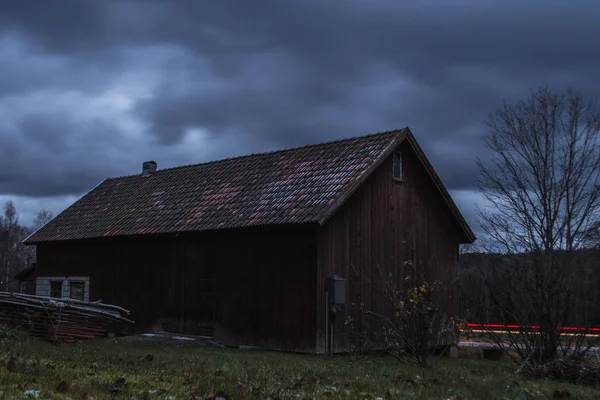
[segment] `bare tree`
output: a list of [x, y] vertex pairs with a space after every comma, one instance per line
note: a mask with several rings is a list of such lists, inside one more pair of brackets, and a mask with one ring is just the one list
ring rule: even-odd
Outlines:
[[17, 261], [18, 255], [17, 255], [19, 243], [18, 241], [20, 228], [18, 222], [18, 216], [15, 205], [12, 201], [5, 202], [4, 211], [4, 215], [1, 222], [2, 240], [2, 251], [0, 255], [2, 259], [2, 273], [3, 288], [6, 289], [13, 272], [18, 268]]
[[492, 115], [488, 123], [489, 133], [484, 142], [491, 153], [491, 158], [477, 161], [481, 174], [478, 184], [480, 191], [492, 206], [479, 210], [480, 224], [492, 246], [487, 251], [504, 254], [488, 267], [485, 279], [497, 319], [504, 323], [513, 323], [536, 328], [520, 330], [518, 337], [511, 335], [511, 340], [520, 342], [516, 349], [520, 357], [534, 363], [542, 363], [555, 358], [561, 347], [572, 342], [572, 336], [565, 337], [558, 328], [567, 322], [574, 306], [572, 291], [577, 279], [573, 252], [588, 245], [589, 232], [600, 223], [600, 113], [594, 101], [572, 90], [558, 94], [545, 86], [533, 91], [528, 99], [511, 105], [506, 104]]
[[53, 212], [43, 209], [38, 212], [38, 213], [33, 222], [32, 230], [35, 231], [39, 229], [45, 225], [52, 220], [53, 216]]
[[15, 274], [25, 268], [35, 260], [35, 254], [32, 247], [27, 247], [23, 244], [23, 240], [31, 233], [31, 229], [20, 225], [17, 210], [12, 200], [5, 203], [3, 213], [0, 217], [0, 274], [1, 288], [6, 291], [10, 290], [17, 289], [17, 282], [12, 279]]
[[587, 231], [586, 236], [587, 239], [592, 246], [600, 247], [600, 223], [598, 223], [594, 226], [593, 226]]
[[[53, 212], [43, 209], [38, 212], [38, 213], [34, 219], [30, 232], [34, 232], [41, 228], [53, 219]], [[36, 260], [36, 246], [24, 247], [23, 252], [23, 257], [26, 261], [26, 265], [28, 265]]]

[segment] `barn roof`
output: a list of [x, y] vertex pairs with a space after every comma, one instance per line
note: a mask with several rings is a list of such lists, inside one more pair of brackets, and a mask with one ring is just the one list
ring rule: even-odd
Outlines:
[[[412, 134], [406, 129], [390, 131], [285, 150], [251, 155], [198, 164], [159, 170], [146, 176], [141, 174], [107, 179], [25, 240], [25, 244], [116, 236], [185, 232], [279, 224], [310, 223], [323, 223], [394, 149], [404, 139]], [[472, 234], [459, 212], [459, 222], [467, 228], [467, 237]], [[458, 212], [442, 185], [443, 193]]]
[[36, 263], [32, 263], [30, 266], [22, 270], [15, 275], [13, 277], [14, 280], [19, 280], [26, 277], [29, 274], [35, 271], [36, 269]]

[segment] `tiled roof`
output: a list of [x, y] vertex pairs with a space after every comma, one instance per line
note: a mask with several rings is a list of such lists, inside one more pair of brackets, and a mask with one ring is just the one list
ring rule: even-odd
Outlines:
[[27, 244], [51, 241], [83, 239], [110, 236], [183, 232], [278, 224], [322, 222], [339, 204], [374, 168], [377, 163], [403, 139], [405, 133], [403, 129], [285, 150], [239, 157], [193, 165], [159, 170], [147, 176], [138, 175], [107, 179], [27, 239]]
[[20, 280], [20, 279], [25, 277], [30, 273], [34, 272], [36, 268], [36, 264], [34, 263], [33, 262], [30, 266], [22, 270], [16, 274], [13, 278], [15, 280]]

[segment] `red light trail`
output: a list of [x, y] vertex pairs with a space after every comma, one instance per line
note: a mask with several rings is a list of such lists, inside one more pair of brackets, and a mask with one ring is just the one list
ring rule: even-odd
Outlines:
[[[483, 324], [467, 323], [462, 326], [468, 328], [491, 329], [518, 330], [524, 330], [522, 331], [533, 330], [537, 330], [541, 327], [536, 325], [529, 326], [525, 326], [521, 327], [520, 325], [512, 324]], [[584, 328], [586, 327], [561, 327], [557, 328], [561, 331], [570, 332], [576, 331], [583, 332], [596, 333], [600, 334], [600, 327]]]

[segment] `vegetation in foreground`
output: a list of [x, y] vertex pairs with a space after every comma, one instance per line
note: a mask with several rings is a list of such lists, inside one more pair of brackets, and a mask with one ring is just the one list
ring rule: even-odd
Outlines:
[[35, 340], [6, 335], [0, 342], [0, 376], [1, 398], [103, 399], [108, 398], [149, 399], [205, 399], [223, 390], [230, 399], [344, 398], [355, 399], [395, 398], [402, 399], [528, 399], [565, 398], [567, 391], [572, 398], [584, 399], [600, 398], [600, 387], [581, 386], [546, 380], [526, 380], [513, 374], [508, 363], [466, 359], [433, 359], [431, 368], [424, 369], [411, 365], [399, 363], [391, 357], [369, 356], [347, 356], [331, 357], [271, 352], [171, 345], [154, 343], [100, 340], [90, 344], [57, 346]]

